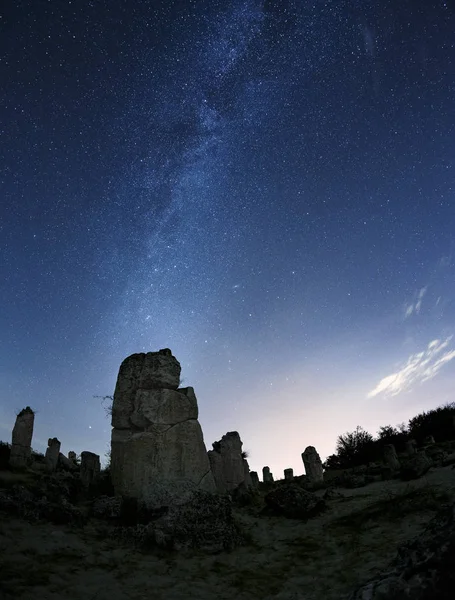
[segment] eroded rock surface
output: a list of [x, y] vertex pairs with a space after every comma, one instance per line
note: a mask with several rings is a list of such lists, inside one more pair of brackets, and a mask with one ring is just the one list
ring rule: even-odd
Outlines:
[[178, 389], [180, 374], [180, 365], [169, 349], [143, 354], [135, 354], [124, 360], [120, 368], [114, 396], [112, 414], [111, 475], [116, 495], [135, 498], [151, 508], [170, 504], [198, 488], [212, 493], [216, 490], [198, 418], [197, 400], [192, 387]]
[[239, 433], [235, 431], [226, 433], [219, 441], [213, 443], [213, 450], [208, 452], [208, 456], [218, 492], [223, 493], [229, 492], [237, 488], [244, 481], [247, 485], [251, 485], [251, 480], [249, 474], [249, 467], [247, 461], [243, 458], [242, 451], [242, 442]]
[[323, 467], [322, 462], [318, 453], [314, 446], [308, 446], [302, 454], [301, 456], [304, 464], [305, 472], [308, 478], [308, 481], [312, 483], [323, 482]]
[[273, 474], [270, 472], [270, 468], [268, 466], [264, 466], [262, 470], [263, 478], [263, 482], [266, 483], [272, 483], [274, 480]]
[[26, 408], [20, 411], [16, 418], [16, 421], [12, 433], [12, 443], [9, 463], [12, 468], [24, 468], [29, 464], [31, 457], [31, 443], [33, 435], [34, 419], [34, 412], [28, 405]]
[[288, 469], [284, 469], [284, 479], [287, 481], [292, 481], [294, 478], [293, 469], [291, 468], [286, 468]]
[[398, 459], [395, 447], [393, 444], [386, 444], [383, 449], [384, 463], [393, 470], [400, 470], [400, 463]]
[[83, 451], [81, 454], [81, 460], [80, 475], [81, 481], [83, 486], [87, 488], [91, 487], [99, 478], [101, 469], [100, 464], [100, 458], [97, 454], [87, 451]]
[[434, 465], [424, 450], [420, 450], [414, 455], [410, 457], [405, 461], [403, 463], [401, 467], [401, 475], [402, 479], [407, 480], [416, 479], [422, 476]]
[[48, 443], [48, 447], [45, 454], [45, 460], [46, 468], [48, 472], [54, 472], [56, 469], [58, 464], [60, 452], [61, 442], [55, 437], [53, 438], [49, 438]]

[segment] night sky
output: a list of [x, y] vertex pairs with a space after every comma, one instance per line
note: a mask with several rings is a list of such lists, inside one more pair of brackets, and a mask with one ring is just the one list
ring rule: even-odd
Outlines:
[[229, 430], [239, 430], [253, 470], [268, 464], [278, 478], [287, 466], [302, 474], [301, 451], [314, 444], [323, 458], [333, 452], [337, 435], [361, 425], [374, 434], [380, 425], [395, 424], [455, 398], [455, 44], [455, 9], [453, 3], [433, 0], [149, 0], [4, 1], [0, 22], [0, 438], [9, 441], [15, 413], [27, 404], [36, 409], [34, 448], [43, 452], [49, 437], [58, 436], [64, 452], [90, 450], [105, 455], [110, 439], [110, 422], [97, 395], [112, 395], [120, 362], [131, 353], [170, 347], [181, 363], [184, 384], [195, 387], [207, 448]]

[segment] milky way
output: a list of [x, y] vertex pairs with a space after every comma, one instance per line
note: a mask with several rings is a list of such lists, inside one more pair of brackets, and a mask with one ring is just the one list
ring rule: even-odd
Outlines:
[[2, 276], [1, 302], [0, 425], [5, 439], [16, 410], [29, 403], [38, 409], [35, 446], [58, 434], [66, 449], [106, 451], [110, 428], [96, 395], [112, 394], [119, 363], [130, 353], [170, 347], [181, 363], [185, 384], [195, 386], [207, 445], [229, 430], [239, 430], [255, 469], [267, 464], [278, 473], [288, 466], [302, 472], [300, 452], [311, 443], [324, 455], [332, 452], [338, 434], [361, 425], [372, 430], [408, 419], [416, 412], [452, 398], [455, 321], [453, 252], [455, 164], [455, 81], [454, 10], [445, 2], [244, 1], [114, 2], [22, 3], [3, 12], [1, 79], [9, 83], [2, 92], [1, 228]]

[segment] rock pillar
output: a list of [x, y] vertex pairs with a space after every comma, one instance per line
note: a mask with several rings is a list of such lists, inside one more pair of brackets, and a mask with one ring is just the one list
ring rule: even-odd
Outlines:
[[169, 505], [198, 489], [214, 493], [216, 489], [198, 417], [197, 400], [192, 387], [178, 389], [181, 366], [168, 348], [155, 352], [134, 354], [125, 359], [120, 368], [114, 395], [112, 411], [111, 476], [116, 496], [133, 497], [150, 508]]
[[33, 434], [34, 420], [34, 412], [28, 405], [26, 408], [20, 411], [16, 418], [16, 421], [12, 433], [12, 443], [9, 463], [12, 468], [25, 468], [29, 463], [31, 459], [31, 443]]
[[284, 479], [287, 481], [292, 481], [294, 477], [293, 470], [292, 468], [288, 468], [284, 470]]
[[227, 493], [232, 491], [238, 487], [243, 481], [247, 485], [251, 484], [249, 476], [249, 467], [247, 461], [243, 458], [242, 449], [243, 444], [238, 432], [235, 431], [226, 433], [219, 441], [212, 443], [213, 449], [207, 453], [216, 485], [218, 493]]
[[406, 454], [409, 456], [413, 456], [417, 451], [417, 444], [416, 440], [412, 439], [407, 441], [406, 440], [405, 448]]
[[393, 444], [386, 444], [383, 449], [383, 455], [385, 464], [389, 467], [394, 470], [400, 470], [400, 464], [396, 452], [395, 448]]
[[251, 471], [250, 474], [250, 476], [253, 488], [254, 487], [258, 487], [259, 483], [259, 477], [257, 472], [255, 471]]
[[100, 458], [97, 454], [87, 451], [83, 451], [81, 454], [81, 460], [80, 475], [81, 481], [84, 487], [89, 488], [96, 482], [99, 477], [101, 468], [100, 463]]
[[263, 476], [263, 482], [266, 483], [270, 483], [274, 481], [273, 475], [270, 471], [270, 469], [268, 466], [264, 466], [262, 470]]
[[314, 483], [323, 481], [323, 469], [322, 462], [318, 453], [314, 446], [308, 446], [305, 450], [301, 455], [307, 477], [309, 482]]
[[56, 437], [48, 439], [48, 447], [45, 454], [45, 462], [47, 471], [52, 472], [56, 470], [58, 464], [60, 451], [61, 443]]

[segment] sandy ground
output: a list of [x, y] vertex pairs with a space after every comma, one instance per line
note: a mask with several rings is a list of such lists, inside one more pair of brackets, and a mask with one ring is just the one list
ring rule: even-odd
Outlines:
[[305, 523], [299, 521], [257, 516], [240, 511], [236, 514], [250, 533], [251, 543], [234, 551], [211, 556], [198, 555], [142, 554], [113, 540], [106, 525], [91, 522], [82, 531], [43, 523], [32, 525], [18, 519], [0, 517], [0, 598], [20, 600], [185, 600], [189, 599], [210, 600], [217, 598], [221, 600], [340, 600], [361, 582], [373, 576], [395, 556], [398, 545], [417, 536], [441, 505], [455, 497], [455, 469], [450, 466], [432, 470], [425, 477], [412, 482], [388, 481], [353, 490], [340, 490], [344, 497], [331, 500], [327, 511], [322, 515]]

